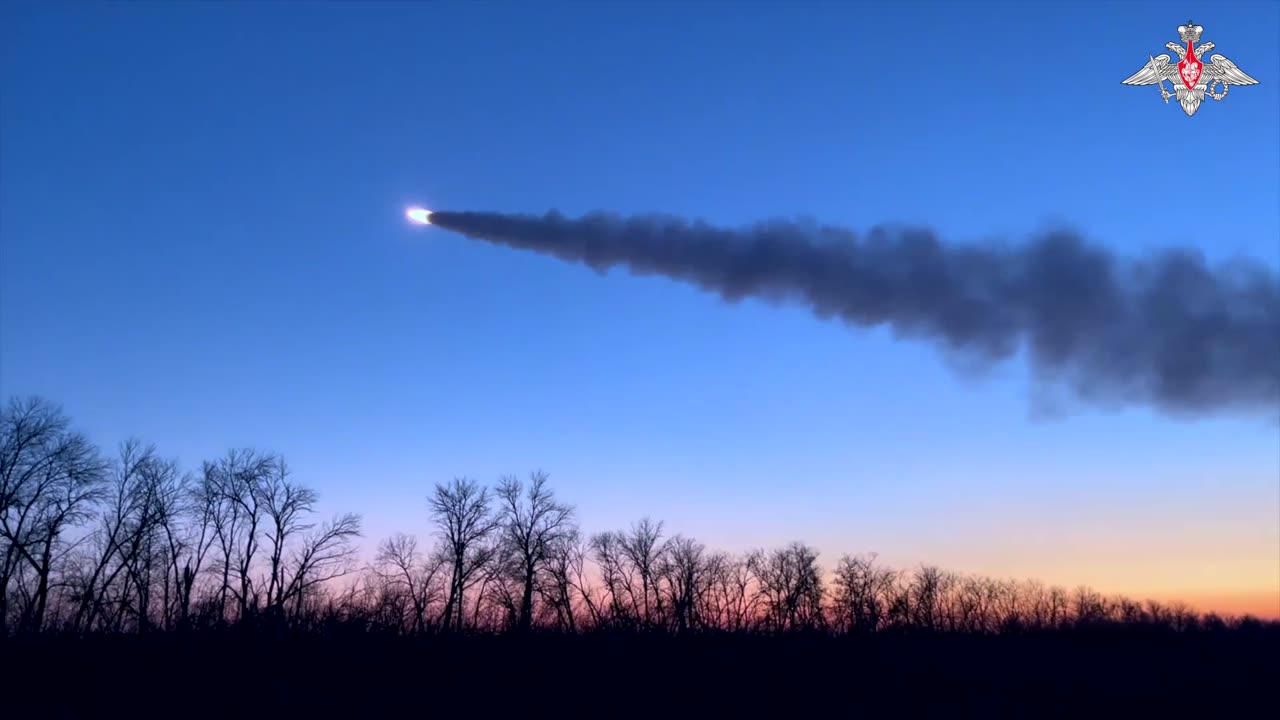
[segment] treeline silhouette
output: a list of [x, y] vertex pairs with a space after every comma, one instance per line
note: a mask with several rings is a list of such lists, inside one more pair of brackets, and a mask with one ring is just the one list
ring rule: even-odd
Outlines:
[[645, 518], [627, 529], [586, 535], [577, 527], [574, 509], [556, 497], [543, 472], [524, 481], [508, 476], [491, 488], [465, 478], [435, 485], [424, 506], [436, 529], [433, 545], [401, 533], [381, 541], [371, 559], [360, 560], [361, 517], [353, 513], [316, 518], [316, 492], [292, 478], [283, 457], [251, 450], [234, 450], [189, 472], [139, 441], [126, 441], [110, 459], [74, 429], [60, 408], [41, 398], [11, 399], [0, 422], [0, 625], [6, 633], [116, 633], [274, 626], [298, 631], [342, 629], [399, 634], [492, 631], [581, 633], [585, 632], [826, 634], [931, 633], [998, 634], [1108, 627], [1155, 629], [1177, 632], [1223, 631], [1276, 624], [1196, 612], [1184, 605], [1105, 596], [1084, 587], [1069, 590], [1037, 583], [964, 576], [925, 565], [909, 572], [881, 566], [873, 555], [844, 555], [826, 577], [815, 549], [801, 542], [739, 555], [713, 551], [688, 536], [666, 535], [662, 524]]
[[1273, 699], [1269, 690], [1280, 670], [1280, 623], [1196, 613], [1188, 608], [1021, 582], [963, 576], [926, 566], [907, 571], [883, 567], [873, 555], [845, 556], [824, 572], [815, 549], [803, 543], [739, 554], [717, 552], [645, 518], [626, 529], [589, 535], [579, 529], [573, 508], [555, 496], [545, 474], [501, 479], [493, 488], [462, 478], [435, 485], [423, 503], [435, 531], [429, 541], [397, 533], [360, 555], [361, 518], [353, 514], [318, 517], [316, 492], [295, 480], [281, 456], [237, 449], [188, 472], [150, 447], [130, 440], [109, 458], [74, 429], [59, 407], [34, 397], [9, 401], [0, 422], [0, 701], [5, 709], [55, 717], [93, 717], [107, 701], [139, 716], [380, 716], [395, 713], [556, 710], [610, 716], [639, 712], [674, 715], [829, 713], [834, 702], [842, 715], [1025, 717], [1146, 716], [1245, 717]]

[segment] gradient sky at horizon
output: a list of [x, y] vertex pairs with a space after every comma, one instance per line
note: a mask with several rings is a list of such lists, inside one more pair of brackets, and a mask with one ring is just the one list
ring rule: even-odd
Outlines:
[[[961, 380], [930, 346], [817, 320], [801, 309], [748, 301], [733, 306], [672, 281], [593, 271], [410, 226], [405, 206], [531, 212], [664, 211], [731, 225], [777, 216], [810, 216], [863, 231], [880, 222], [926, 223], [956, 241], [1021, 237], [1061, 220], [1127, 256], [1170, 244], [1194, 245], [1215, 261], [1243, 254], [1280, 268], [1280, 5], [1264, 3], [348, 3], [12, 3], [0, 10], [0, 394], [48, 396], [105, 448], [135, 434], [191, 467], [236, 445], [276, 450], [321, 494], [324, 512], [361, 511], [369, 545], [396, 530], [426, 535], [429, 485], [461, 474], [488, 481], [542, 467], [589, 531], [623, 527], [646, 514], [720, 549], [739, 550], [805, 539], [830, 563], [844, 552], [874, 552], [898, 567], [930, 562], [952, 569], [1280, 615], [1280, 432], [1274, 424], [1225, 416], [1174, 421], [1143, 410], [1082, 409], [1054, 419], [1034, 416], [1026, 366], [1013, 361], [980, 380]], [[1187, 117], [1153, 88], [1121, 85], [1190, 18], [1205, 27], [1204, 39], [1260, 81]]]

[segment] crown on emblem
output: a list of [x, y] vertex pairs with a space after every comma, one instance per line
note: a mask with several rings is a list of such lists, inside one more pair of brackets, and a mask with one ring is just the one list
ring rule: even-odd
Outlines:
[[1194, 24], [1190, 19], [1187, 24], [1179, 26], [1178, 30], [1181, 40], [1185, 43], [1198, 43], [1204, 27]]

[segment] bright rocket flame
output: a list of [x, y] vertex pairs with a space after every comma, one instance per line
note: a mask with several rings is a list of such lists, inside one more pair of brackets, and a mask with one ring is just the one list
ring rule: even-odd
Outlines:
[[411, 221], [417, 224], [425, 225], [430, 224], [430, 219], [431, 211], [417, 207], [406, 209], [406, 217]]

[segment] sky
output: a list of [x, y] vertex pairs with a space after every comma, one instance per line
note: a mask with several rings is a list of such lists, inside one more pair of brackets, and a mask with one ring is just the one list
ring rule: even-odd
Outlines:
[[[193, 468], [235, 446], [281, 451], [298, 479], [320, 491], [322, 512], [362, 512], [368, 546], [393, 532], [430, 533], [425, 497], [435, 482], [546, 470], [587, 531], [623, 528], [646, 514], [713, 547], [736, 551], [806, 540], [831, 564], [843, 553], [877, 552], [891, 566], [921, 564], [1190, 603], [1212, 609], [1280, 616], [1280, 428], [1251, 418], [1170, 419], [1140, 408], [1037, 416], [1025, 364], [1014, 360], [977, 379], [959, 377], [933, 347], [816, 319], [805, 310], [748, 300], [734, 305], [666, 279], [591, 270], [405, 223], [404, 207], [515, 212], [661, 211], [733, 226], [775, 217], [809, 217], [863, 231], [883, 222], [927, 225], [954, 241], [1019, 240], [1059, 222], [1128, 257], [1169, 245], [1192, 245], [1216, 263], [1243, 254], [1280, 271], [1280, 8], [1271, 3], [353, 3], [11, 3], [0, 11], [0, 395], [42, 395], [59, 403], [104, 448], [136, 435]], [[1186, 116], [1152, 87], [1121, 86], [1189, 20], [1258, 83]]]

